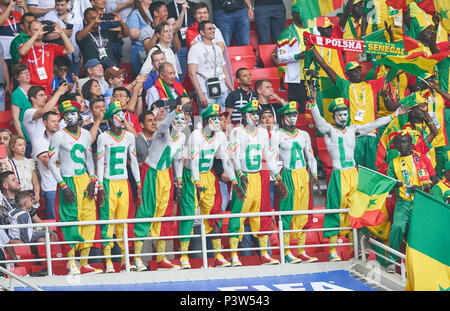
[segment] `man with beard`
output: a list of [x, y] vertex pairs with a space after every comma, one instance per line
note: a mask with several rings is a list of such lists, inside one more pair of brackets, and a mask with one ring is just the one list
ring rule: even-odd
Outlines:
[[[74, 101], [66, 100], [59, 103], [59, 111], [67, 125], [52, 136], [49, 147], [49, 167], [58, 184], [56, 203], [56, 222], [89, 221], [96, 221], [96, 206], [94, 198], [96, 179], [91, 147], [91, 135], [88, 131], [80, 127], [80, 104]], [[69, 275], [80, 274], [90, 274], [103, 273], [101, 269], [94, 268], [88, 264], [88, 258], [92, 242], [83, 243], [85, 240], [92, 241], [95, 237], [96, 225], [86, 225], [84, 226], [66, 226], [58, 227], [60, 240], [69, 241], [81, 241], [81, 243], [69, 244], [70, 249], [67, 253], [68, 260]], [[80, 270], [73, 258], [78, 249], [80, 253], [80, 265]], [[61, 166], [56, 165], [58, 158]]]
[[[137, 200], [140, 201], [142, 191], [140, 179], [139, 168], [136, 155], [135, 144], [135, 138], [133, 134], [125, 130], [125, 113], [119, 102], [115, 101], [109, 107], [105, 114], [103, 119], [109, 122], [110, 130], [106, 131], [99, 135], [97, 143], [97, 150], [98, 162], [97, 166], [99, 191], [98, 194], [99, 216], [100, 220], [125, 219], [134, 217], [133, 198], [127, 172], [127, 154], [130, 159], [131, 170], [136, 181], [137, 187]], [[106, 224], [101, 226], [102, 239], [113, 239], [114, 229], [117, 239], [123, 239], [123, 225], [119, 224], [115, 225], [110, 224]], [[106, 273], [114, 273], [115, 271], [111, 258], [106, 258]], [[104, 256], [111, 256], [112, 242], [104, 242]], [[123, 241], [117, 241], [118, 245], [124, 255], [124, 245]], [[122, 257], [122, 263], [121, 270], [126, 270], [125, 257]], [[130, 270], [136, 270], [136, 266], [132, 265]]]

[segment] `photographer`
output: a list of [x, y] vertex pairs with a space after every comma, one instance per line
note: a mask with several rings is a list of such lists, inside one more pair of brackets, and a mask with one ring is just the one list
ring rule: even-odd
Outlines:
[[[109, 68], [107, 67], [115, 66], [120, 67], [120, 59], [118, 59], [114, 53], [113, 47], [113, 43], [118, 41], [123, 38], [127, 37], [129, 34], [128, 28], [121, 18], [120, 13], [107, 13], [100, 15], [96, 9], [92, 8], [89, 8], [84, 11], [84, 21], [85, 27], [76, 33], [76, 41], [80, 49], [80, 51], [85, 62], [91, 59], [97, 59], [101, 61], [104, 67]], [[116, 31], [109, 29], [101, 29], [102, 18], [111, 18], [111, 16], [107, 16], [107, 14], [113, 14], [112, 22], [117, 22], [120, 26], [120, 31]]]
[[[49, 12], [43, 17], [42, 22], [47, 22], [58, 23], [62, 28], [67, 37], [70, 39], [75, 50], [74, 53], [68, 56], [72, 64], [70, 68], [69, 72], [78, 75], [80, 70], [80, 51], [78, 46], [76, 43], [75, 34], [83, 28], [81, 18], [75, 16], [70, 10], [69, 0], [55, 0], [55, 9]], [[63, 44], [61, 37], [58, 33], [54, 32], [47, 34], [44, 38], [44, 42], [53, 43], [61, 45]]]
[[55, 32], [60, 34], [64, 44], [64, 46], [48, 43], [43, 43], [42, 38], [50, 29], [44, 26], [41, 22], [36, 20], [30, 23], [29, 26], [30, 39], [24, 43], [19, 48], [19, 54], [22, 59], [22, 62], [30, 68], [31, 79], [30, 83], [33, 85], [39, 85], [44, 87], [47, 94], [48, 95], [52, 93], [52, 86], [54, 67], [53, 69], [55, 57], [68, 55], [73, 53], [74, 51], [73, 45], [59, 24], [55, 23], [53, 27]]

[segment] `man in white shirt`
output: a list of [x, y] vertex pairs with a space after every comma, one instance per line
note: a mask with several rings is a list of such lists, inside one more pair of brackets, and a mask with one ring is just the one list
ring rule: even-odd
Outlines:
[[29, 89], [28, 94], [28, 99], [32, 105], [32, 108], [27, 109], [24, 114], [23, 121], [24, 126], [33, 148], [34, 150], [34, 144], [40, 136], [44, 135], [45, 127], [43, 123], [42, 116], [47, 112], [51, 110], [55, 110], [57, 104], [59, 99], [62, 95], [68, 91], [68, 87], [67, 83], [61, 85], [56, 91], [52, 98], [48, 100], [46, 95], [45, 90], [42, 86], [33, 86]]
[[[189, 76], [196, 92], [198, 99], [197, 101], [200, 105], [199, 109], [202, 110], [212, 104], [219, 104], [225, 110], [225, 101], [229, 92], [234, 90], [233, 83], [227, 70], [225, 61], [220, 47], [213, 42], [215, 35], [215, 29], [212, 21], [203, 21], [199, 23], [199, 32], [202, 37], [202, 41], [192, 46], [188, 53], [188, 68]], [[212, 92], [209, 92], [206, 83], [207, 79], [218, 78], [220, 86], [220, 94], [213, 97]], [[209, 87], [210, 91], [217, 91], [217, 87]]]
[[[70, 70], [72, 72], [76, 75], [78, 75], [80, 70], [80, 51], [75, 38], [75, 34], [83, 28], [82, 19], [70, 12], [70, 7], [69, 0], [55, 0], [55, 9], [49, 12], [44, 15], [43, 20], [47, 20], [55, 22], [61, 25], [63, 30], [72, 43], [75, 50], [72, 54], [68, 55], [72, 63]], [[54, 32], [53, 33], [47, 34], [46, 37], [48, 40], [52, 40], [59, 39], [60, 35]]]
[[56, 219], [55, 210], [55, 203], [57, 183], [48, 166], [48, 152], [50, 140], [54, 133], [55, 133], [59, 130], [60, 122], [60, 118], [57, 112], [53, 111], [49, 111], [44, 114], [42, 118], [45, 129], [44, 134], [36, 139], [33, 150], [33, 158], [37, 158], [37, 165], [41, 178], [41, 190], [42, 188], [45, 202], [46, 212], [46, 219]]

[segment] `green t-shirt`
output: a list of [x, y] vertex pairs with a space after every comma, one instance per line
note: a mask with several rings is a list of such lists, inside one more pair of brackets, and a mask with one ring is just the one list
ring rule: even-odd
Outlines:
[[438, 68], [438, 74], [439, 88], [445, 92], [449, 92], [450, 90], [450, 57], [448, 57], [441, 61], [437, 64]]
[[22, 131], [24, 135], [25, 141], [30, 142], [29, 138], [26, 132], [25, 128], [23, 124], [23, 120], [24, 114], [26, 110], [32, 107], [32, 106], [28, 99], [26, 95], [20, 87], [18, 87], [13, 91], [11, 99], [11, 103], [12, 105], [16, 105], [20, 110], [19, 118], [21, 126]]
[[20, 45], [30, 39], [30, 36], [26, 35], [25, 33], [21, 32], [17, 37], [13, 39], [10, 46], [10, 50], [11, 60], [12, 60], [11, 64], [13, 67], [16, 63], [17, 64], [18, 59], [20, 58], [18, 50]]

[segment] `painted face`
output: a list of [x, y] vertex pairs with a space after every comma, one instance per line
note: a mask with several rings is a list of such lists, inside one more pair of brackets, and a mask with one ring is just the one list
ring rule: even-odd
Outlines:
[[288, 113], [290, 114], [286, 114], [284, 118], [285, 118], [285, 121], [286, 125], [291, 126], [295, 126], [297, 122], [297, 114], [295, 113]]
[[246, 118], [247, 124], [253, 126], [257, 126], [259, 123], [259, 117], [258, 112], [252, 112], [250, 113], [246, 113]]
[[79, 119], [79, 116], [77, 111], [69, 111], [64, 114], [64, 117], [66, 121], [67, 125], [72, 126], [78, 123]]
[[125, 126], [124, 122], [125, 120], [125, 113], [123, 111], [119, 111], [113, 115], [113, 122], [115, 127], [121, 129], [123, 129]]
[[220, 117], [218, 116], [211, 116], [208, 120], [208, 126], [211, 131], [215, 132], [220, 130]]
[[175, 128], [178, 132], [181, 132], [184, 128], [186, 125], [186, 121], [185, 117], [183, 113], [180, 113], [175, 119], [173, 122], [173, 124]]
[[339, 110], [335, 112], [334, 117], [335, 121], [337, 125], [342, 127], [346, 126], [348, 119], [348, 111], [347, 109], [345, 110]]

